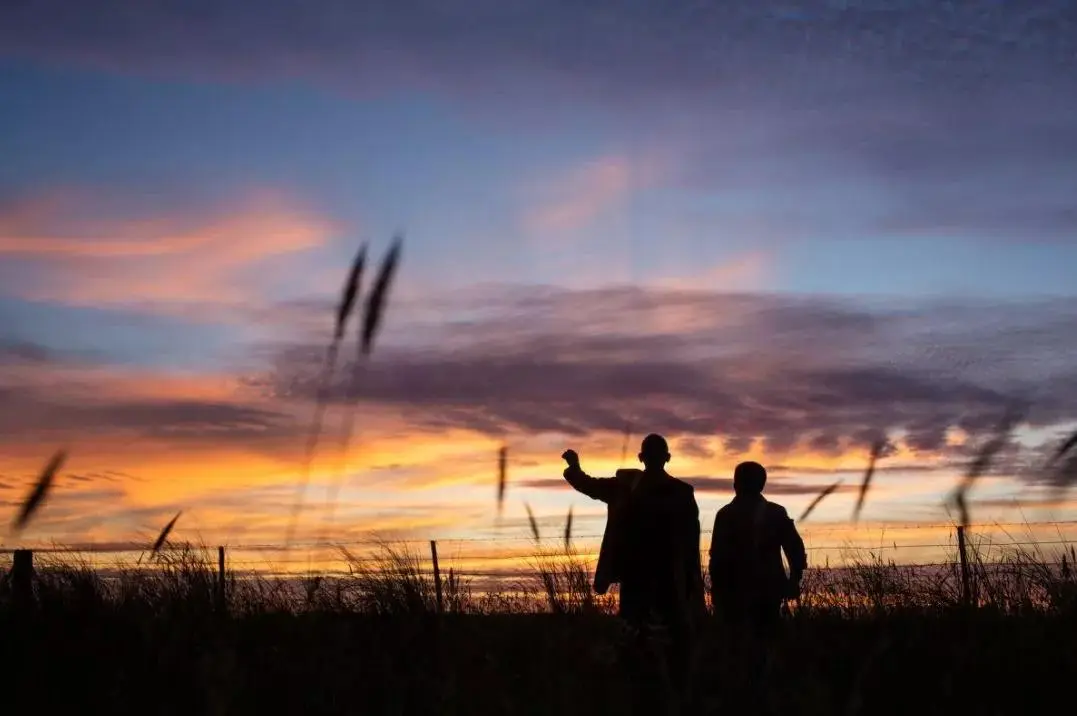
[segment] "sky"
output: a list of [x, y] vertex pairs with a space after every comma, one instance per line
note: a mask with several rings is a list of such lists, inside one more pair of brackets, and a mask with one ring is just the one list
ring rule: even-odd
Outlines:
[[[818, 491], [839, 478], [845, 482], [802, 526], [812, 545], [890, 544], [893, 531], [927, 524], [919, 541], [948, 540], [946, 497], [976, 451], [1015, 400], [1028, 409], [997, 465], [976, 487], [972, 514], [978, 523], [1074, 519], [1073, 499], [1045, 490], [1044, 459], [1077, 421], [1077, 282], [1077, 13], [1071, 3], [805, 1], [743, 4], [647, 0], [454, 0], [209, 2], [21, 0], [0, 7], [0, 511], [12, 514], [43, 464], [60, 447], [71, 453], [47, 505], [22, 535], [4, 535], [4, 544], [145, 542], [180, 509], [175, 536], [211, 544], [270, 545], [282, 542], [295, 499], [335, 302], [353, 256], [364, 241], [376, 266], [397, 231], [406, 236], [402, 262], [373, 356], [361, 366], [358, 402], [347, 397], [356, 343], [347, 338], [297, 539], [466, 539], [494, 551], [527, 536], [526, 502], [548, 535], [558, 535], [570, 506], [582, 544], [602, 530], [604, 510], [564, 485], [559, 454], [571, 446], [595, 475], [631, 465], [642, 434], [660, 431], [671, 443], [670, 473], [694, 484], [704, 531], [729, 495], [732, 468], [746, 458], [769, 466], [768, 492], [796, 517]], [[873, 440], [891, 442], [858, 527], [850, 522], [854, 491]], [[509, 488], [503, 515], [496, 507], [497, 450], [507, 445]], [[340, 437], [351, 409], [356, 430], [345, 454]]]

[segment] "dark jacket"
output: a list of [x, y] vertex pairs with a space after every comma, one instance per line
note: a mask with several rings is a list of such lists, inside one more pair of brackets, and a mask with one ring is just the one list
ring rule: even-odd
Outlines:
[[564, 473], [566, 480], [579, 492], [608, 504], [608, 515], [594, 580], [594, 590], [604, 595], [613, 583], [621, 583], [621, 613], [658, 611], [668, 614], [673, 611], [686, 615], [704, 607], [704, 599], [699, 546], [700, 529], [694, 489], [686, 483], [662, 473], [653, 474], [638, 470], [618, 470], [613, 478], [594, 478], [577, 469], [567, 468]]
[[767, 601], [779, 602], [787, 594], [789, 581], [782, 562], [782, 551], [786, 556], [791, 572], [798, 577], [806, 569], [807, 563], [804, 544], [786, 510], [779, 505], [768, 501], [761, 495], [740, 495], [717, 512], [713, 528], [709, 568], [715, 601], [732, 600], [742, 605], [750, 602]]

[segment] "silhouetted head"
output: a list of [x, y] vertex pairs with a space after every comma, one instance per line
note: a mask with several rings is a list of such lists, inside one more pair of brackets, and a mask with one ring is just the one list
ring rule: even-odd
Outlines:
[[667, 442], [663, 437], [657, 434], [650, 434], [643, 439], [638, 457], [647, 470], [662, 470], [671, 457], [669, 453]]
[[734, 472], [733, 481], [734, 490], [736, 495], [747, 495], [762, 494], [766, 481], [766, 470], [762, 465], [756, 462], [748, 461], [737, 465]]

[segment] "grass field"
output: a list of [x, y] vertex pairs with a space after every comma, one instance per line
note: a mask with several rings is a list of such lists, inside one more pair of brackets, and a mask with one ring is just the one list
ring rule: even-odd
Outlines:
[[[205, 714], [257, 713], [348, 714], [629, 714], [655, 664], [643, 658], [609, 610], [613, 601], [592, 598], [585, 564], [540, 563], [512, 594], [472, 594], [465, 579], [443, 575], [444, 614], [437, 615], [434, 584], [410, 554], [387, 548], [378, 564], [357, 568], [350, 577], [296, 581], [229, 578], [226, 610], [219, 609], [213, 556], [189, 549], [165, 553], [155, 565], [105, 574], [75, 565], [42, 566], [36, 571], [33, 604], [16, 604], [7, 581], [0, 608], [0, 640], [7, 688], [5, 713], [37, 712]], [[977, 607], [965, 608], [957, 568], [902, 567], [865, 555], [847, 569], [809, 571], [802, 600], [789, 611], [766, 680], [775, 714], [1008, 714], [1059, 713], [1074, 706], [1072, 679], [1077, 673], [1077, 586], [1071, 547], [1065, 554], [1018, 551], [990, 564], [973, 557], [969, 576]], [[716, 622], [701, 627], [696, 679], [699, 713], [725, 713], [742, 698], [751, 661]]]

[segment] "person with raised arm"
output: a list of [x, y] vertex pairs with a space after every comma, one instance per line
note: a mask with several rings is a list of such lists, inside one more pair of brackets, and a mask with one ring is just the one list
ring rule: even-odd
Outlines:
[[[691, 680], [691, 654], [694, 634], [706, 610], [701, 566], [699, 513], [692, 486], [669, 475], [665, 468], [671, 457], [666, 440], [660, 435], [652, 434], [643, 439], [638, 457], [644, 469], [621, 469], [611, 478], [595, 478], [584, 472], [575, 451], [569, 450], [562, 455], [568, 465], [563, 477], [578, 492], [608, 504], [607, 521], [602, 540], [593, 585], [596, 593], [605, 594], [614, 583], [619, 584], [619, 615], [642, 635], [663, 632], [669, 635], [667, 659], [670, 683], [682, 704], [687, 697]], [[654, 675], [645, 671], [640, 676], [646, 681]]]

